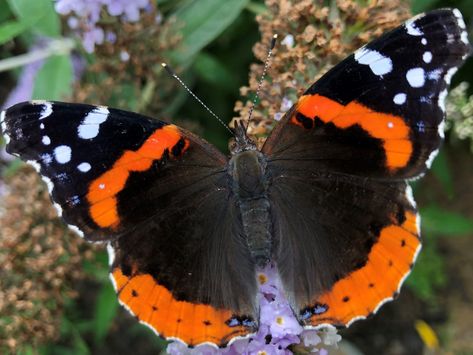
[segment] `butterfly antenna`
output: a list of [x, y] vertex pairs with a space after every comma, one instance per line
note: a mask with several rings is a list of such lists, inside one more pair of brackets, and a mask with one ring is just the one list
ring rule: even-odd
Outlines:
[[256, 103], [259, 97], [259, 94], [261, 90], [262, 86], [264, 80], [268, 69], [269, 69], [270, 65], [270, 59], [272, 54], [272, 50], [274, 49], [278, 35], [274, 34], [271, 41], [267, 56], [265, 61], [264, 66], [263, 72], [259, 82], [258, 85], [252, 105], [249, 112], [248, 123], [246, 129], [248, 128]]
[[175, 78], [184, 88], [192, 97], [196, 100], [214, 117], [233, 135], [234, 133], [228, 126], [228, 125], [223, 122], [211, 109], [200, 100], [180, 78], [167, 64], [163, 63], [161, 63], [162, 67], [168, 72], [168, 74]]

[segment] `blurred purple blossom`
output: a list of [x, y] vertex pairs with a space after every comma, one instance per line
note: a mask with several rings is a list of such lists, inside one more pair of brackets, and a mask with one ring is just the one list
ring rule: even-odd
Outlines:
[[71, 15], [68, 20], [68, 26], [72, 29], [81, 31], [82, 42], [85, 50], [89, 53], [93, 52], [96, 45], [100, 45], [106, 40], [111, 39], [112, 44], [117, 37], [110, 37], [105, 34], [103, 30], [98, 24], [101, 14], [102, 9], [106, 9], [110, 16], [119, 16], [123, 21], [134, 22], [139, 20], [141, 10], [149, 11], [150, 7], [150, 0], [84, 0], [80, 1], [74, 0], [57, 0], [55, 4], [55, 8], [58, 13], [64, 15]]
[[10, 93], [5, 101], [2, 106], [2, 110], [7, 108], [15, 104], [23, 101], [27, 101], [32, 99], [35, 78], [37, 73], [41, 68], [45, 60], [37, 60], [39, 61], [32, 62], [24, 66], [18, 78], [17, 83], [15, 87]]
[[237, 339], [228, 348], [217, 349], [206, 344], [190, 349], [185, 345], [179, 342], [170, 343], [167, 348], [167, 352], [172, 355], [182, 354], [186, 355], [211, 355], [218, 354], [235, 355], [239, 354], [250, 355], [263, 353], [267, 355], [288, 355], [293, 353], [287, 348], [291, 345], [301, 343], [301, 338], [307, 352], [327, 355], [327, 350], [315, 348], [321, 344], [330, 345], [336, 345], [341, 338], [333, 327], [327, 330], [304, 330], [297, 320], [284, 294], [276, 267], [271, 264], [257, 274], [260, 282], [258, 297], [260, 308], [259, 328], [256, 334], [246, 338]]

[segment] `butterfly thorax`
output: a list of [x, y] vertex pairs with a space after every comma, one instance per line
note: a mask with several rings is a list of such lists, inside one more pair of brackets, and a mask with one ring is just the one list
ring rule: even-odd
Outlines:
[[238, 154], [238, 153], [250, 150], [257, 150], [256, 144], [246, 133], [247, 129], [242, 121], [235, 121], [234, 135], [235, 134], [234, 140], [230, 149], [232, 155]]
[[230, 161], [229, 166], [229, 173], [232, 179], [232, 188], [238, 203], [247, 244], [251, 255], [254, 261], [258, 266], [262, 267], [269, 261], [271, 253], [271, 238], [270, 205], [267, 193], [269, 183], [269, 179], [266, 169], [266, 160], [264, 155], [260, 152], [256, 150], [247, 150], [235, 154]]

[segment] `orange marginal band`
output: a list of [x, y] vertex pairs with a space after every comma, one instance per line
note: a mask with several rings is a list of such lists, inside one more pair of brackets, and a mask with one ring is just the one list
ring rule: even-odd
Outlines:
[[[89, 188], [87, 199], [91, 205], [89, 213], [94, 222], [99, 226], [103, 228], [112, 227], [116, 227], [120, 221], [117, 209], [117, 194], [124, 189], [127, 180], [131, 171], [147, 171], [152, 165], [153, 161], [161, 159], [166, 149], [171, 149], [181, 138], [181, 134], [176, 125], [167, 125], [155, 130], [152, 135], [148, 138], [138, 150], [134, 151], [129, 150], [124, 152], [122, 156], [116, 161], [112, 168], [93, 181]], [[186, 143], [182, 152], [188, 148], [189, 142]]]
[[175, 300], [170, 291], [163, 286], [156, 283], [151, 275], [145, 274], [130, 277], [124, 276], [120, 268], [115, 268], [112, 274], [120, 300], [140, 321], [145, 323], [155, 330], [159, 335], [165, 338], [178, 338], [191, 347], [206, 342], [210, 342], [223, 347], [234, 337], [247, 335], [252, 332], [244, 326], [231, 327], [225, 323], [234, 316], [230, 310], [219, 310], [207, 305]]
[[416, 225], [417, 215], [411, 212], [406, 212], [406, 219], [402, 226], [390, 225], [382, 229], [378, 241], [373, 245], [366, 264], [361, 268], [335, 283], [332, 289], [317, 299], [315, 304], [322, 304], [327, 311], [313, 316], [308, 320], [308, 324], [315, 326], [323, 324], [343, 325], [347, 326], [359, 317], [363, 318], [374, 313], [381, 304], [393, 298], [398, 291], [404, 278], [409, 274], [413, 263], [420, 248], [420, 242]]
[[[413, 147], [409, 138], [410, 128], [401, 117], [374, 111], [354, 101], [345, 106], [324, 96], [316, 94], [312, 95], [305, 95], [300, 98], [296, 107], [297, 111], [313, 121], [316, 117], [325, 123], [331, 122], [337, 127], [343, 129], [350, 127], [357, 124], [374, 138], [382, 139], [386, 156], [387, 167], [392, 170], [405, 167], [411, 157], [413, 151]], [[293, 115], [291, 122], [298, 125], [303, 125]]]

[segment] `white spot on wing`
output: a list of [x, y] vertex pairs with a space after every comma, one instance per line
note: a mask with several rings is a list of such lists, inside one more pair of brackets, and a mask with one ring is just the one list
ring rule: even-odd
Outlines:
[[102, 190], [105, 188], [105, 184], [101, 183], [100, 185], [99, 183], [99, 189], [103, 189]]
[[458, 68], [456, 67], [451, 67], [447, 72], [445, 76], [445, 82], [448, 84], [446, 85], [450, 85], [452, 76], [457, 72]]
[[368, 65], [374, 74], [380, 76], [387, 74], [391, 72], [393, 67], [391, 59], [374, 50], [371, 50], [366, 48], [362, 48], [356, 51], [354, 56], [356, 61], [360, 64], [364, 65]]
[[445, 120], [442, 120], [439, 125], [438, 128], [438, 132], [439, 136], [443, 139], [445, 136]]
[[406, 78], [409, 83], [411, 87], [417, 88], [423, 86], [425, 82], [425, 72], [423, 68], [413, 68], [409, 70], [408, 70], [406, 74]]
[[[109, 273], [109, 278], [112, 284], [115, 291], [119, 291], [117, 289], [117, 285], [112, 273]], [[119, 302], [123, 307], [123, 305], [119, 300]]]
[[44, 129], [45, 127], [43, 123], [40, 124], [40, 129]]
[[453, 13], [455, 16], [457, 20], [458, 26], [463, 29], [466, 29], [466, 25], [464, 21], [463, 17], [460, 11], [456, 8], [454, 10], [453, 8]]
[[65, 145], [57, 146], [54, 150], [54, 154], [55, 158], [58, 163], [63, 164], [68, 163], [71, 159], [71, 154], [72, 152], [70, 147]]
[[406, 186], [405, 195], [406, 199], [408, 200], [411, 205], [415, 208], [416, 206], [416, 202], [415, 202], [412, 189], [410, 185], [408, 185]]
[[420, 29], [419, 30], [415, 24], [415, 22], [418, 18], [417, 17], [407, 21], [405, 24], [406, 29], [408, 34], [414, 36], [421, 36], [424, 34]]
[[70, 204], [71, 203], [74, 206], [79, 204], [80, 202], [80, 197], [76, 195], [73, 196], [68, 200]]
[[406, 100], [406, 94], [404, 93], [399, 93], [394, 96], [393, 101], [395, 104], [400, 105], [404, 104]]
[[49, 145], [51, 143], [51, 139], [47, 136], [46, 135], [42, 137], [42, 143], [45, 145]]
[[430, 63], [432, 59], [432, 57], [433, 57], [431, 52], [430, 51], [426, 51], [425, 53], [424, 51], [423, 57], [423, 61], [427, 63]]
[[439, 150], [437, 149], [433, 151], [432, 151], [429, 156], [425, 163], [427, 168], [430, 168], [435, 158], [438, 154]]
[[393, 128], [394, 126], [395, 125], [391, 122], [388, 122], [387, 124], [388, 128]]
[[115, 258], [115, 251], [111, 243], [108, 243], [107, 245], [107, 249], [109, 261], [109, 266], [112, 266], [114, 262]]
[[438, 81], [440, 77], [442, 72], [441, 69], [436, 69], [427, 73], [427, 75], [428, 79]]
[[77, 167], [79, 171], [84, 172], [84, 173], [89, 171], [91, 169], [91, 165], [89, 163], [85, 162], [82, 163], [77, 166]]
[[52, 160], [52, 156], [50, 154], [44, 153], [46, 154], [42, 154], [40, 157], [43, 164], [47, 165], [51, 164]]
[[78, 136], [83, 139], [91, 139], [96, 137], [99, 132], [99, 128], [100, 124], [106, 121], [109, 113], [108, 109], [105, 107], [98, 107], [93, 110], [87, 114], [87, 115], [79, 126], [78, 129]]
[[62, 207], [57, 203], [53, 203], [54, 208], [55, 208], [57, 213], [59, 217], [61, 217], [63, 212]]
[[427, 39], [426, 38], [422, 38], [421, 43], [424, 45], [428, 44], [427, 43]]
[[46, 101], [41, 101], [37, 100], [39, 101], [32, 101], [32, 104], [35, 105], [43, 105], [42, 110], [40, 114], [39, 120], [41, 120], [51, 115], [53, 111], [51, 103]]
[[[446, 88], [444, 90], [440, 92], [438, 99], [438, 104], [440, 108], [444, 113], [445, 111], [445, 99], [448, 93]], [[443, 130], [442, 133], [441, 137], [443, 137]], [[440, 132], [439, 130], [439, 134], [440, 136]], [[440, 126], [439, 127], [440, 129]]]
[[84, 234], [78, 227], [74, 225], [69, 225], [68, 223], [68, 228], [76, 233], [82, 238], [84, 238]]
[[36, 172], [40, 173], [41, 167], [39, 163], [33, 160], [29, 160], [25, 162], [30, 165], [34, 168]]
[[47, 184], [48, 190], [49, 193], [51, 194], [53, 190], [54, 186], [52, 182], [49, 178], [45, 176], [41, 176], [43, 181]]
[[460, 38], [462, 42], [463, 42], [468, 45], [469, 44], [468, 35], [466, 31], [463, 31], [461, 34]]

